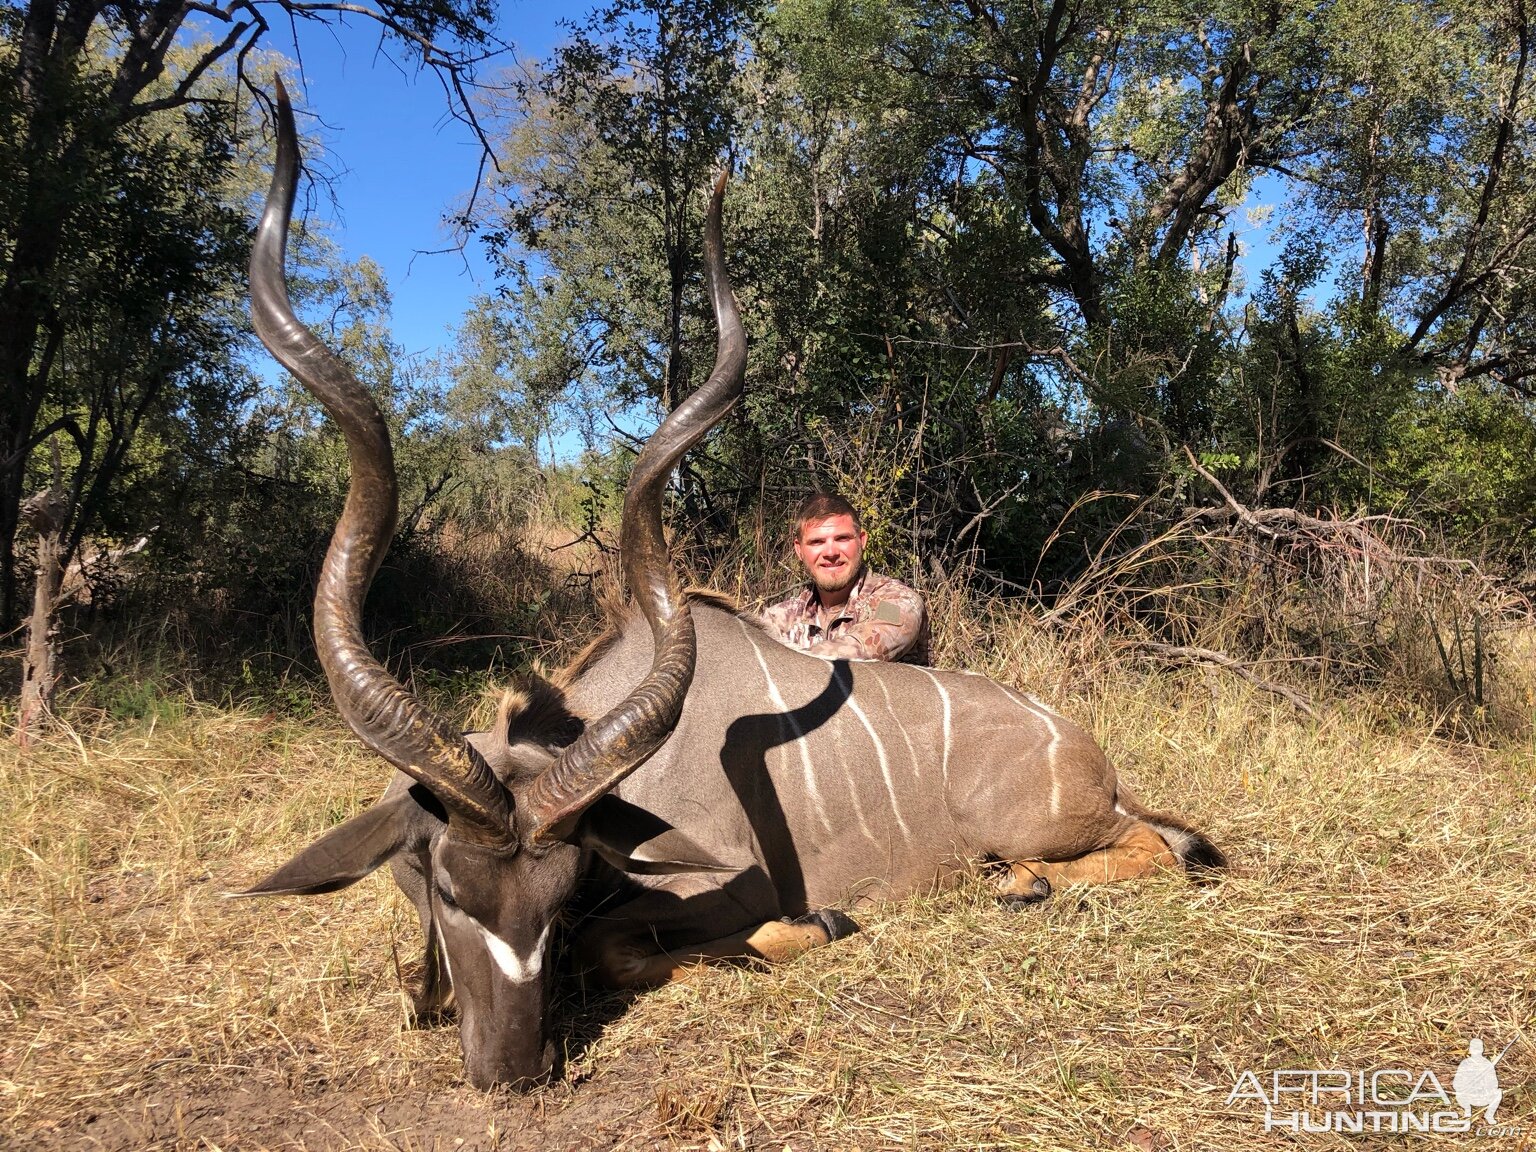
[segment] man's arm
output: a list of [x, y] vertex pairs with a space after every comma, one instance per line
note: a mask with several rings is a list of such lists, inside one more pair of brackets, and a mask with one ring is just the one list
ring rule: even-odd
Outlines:
[[926, 612], [921, 597], [911, 589], [899, 585], [881, 593], [874, 606], [874, 612], [870, 618], [849, 626], [837, 636], [812, 645], [808, 650], [809, 654], [828, 660], [838, 659], [896, 661], [914, 651], [927, 636]]

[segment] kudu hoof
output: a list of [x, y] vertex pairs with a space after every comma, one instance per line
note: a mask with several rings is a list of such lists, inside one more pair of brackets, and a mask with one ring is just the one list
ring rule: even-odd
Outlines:
[[1011, 892], [1002, 896], [1003, 905], [1013, 911], [1044, 902], [1051, 896], [1053, 891], [1049, 881], [1042, 877], [1036, 877], [1032, 882], [1027, 892]]
[[861, 930], [859, 925], [850, 916], [836, 909], [825, 908], [815, 910], [801, 917], [785, 921], [798, 926], [812, 926], [820, 928], [827, 934], [829, 942], [835, 941], [853, 935]]

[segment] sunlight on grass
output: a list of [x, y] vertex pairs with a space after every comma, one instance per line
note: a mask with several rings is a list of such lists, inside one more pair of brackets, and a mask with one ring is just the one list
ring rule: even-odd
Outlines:
[[[1069, 677], [1024, 635], [1002, 653], [1013, 679], [1090, 724], [1147, 803], [1184, 814], [1232, 854], [1234, 870], [1222, 883], [1200, 888], [1177, 878], [1063, 892], [1043, 907], [1012, 913], [994, 902], [985, 877], [862, 915], [863, 933], [773, 971], [701, 970], [679, 984], [630, 999], [568, 992], [558, 1010], [567, 1048], [561, 1081], [526, 1097], [478, 1094], [463, 1085], [455, 1030], [405, 1031], [402, 975], [420, 949], [413, 911], [382, 874], [331, 897], [260, 902], [221, 900], [378, 795], [387, 775], [339, 726], [177, 701], [176, 707], [57, 732], [27, 755], [0, 751], [0, 971], [6, 1010], [0, 1060], [5, 1129], [36, 1146], [380, 1148], [432, 1146], [398, 1141], [400, 1131], [452, 1131], [472, 1148], [590, 1146], [857, 1148], [1286, 1148], [1291, 1138], [1264, 1131], [1252, 1102], [1225, 1103], [1240, 1071], [1314, 1067], [1434, 1069], [1446, 1085], [1470, 1036], [1509, 1050], [1503, 1118], [1531, 1125], [1536, 997], [1529, 957], [1536, 766], [1528, 736], [1460, 744], [1361, 698], [1311, 721], [1238, 682], [1194, 673]], [[284, 1119], [294, 1108], [319, 1119], [309, 1127]]]

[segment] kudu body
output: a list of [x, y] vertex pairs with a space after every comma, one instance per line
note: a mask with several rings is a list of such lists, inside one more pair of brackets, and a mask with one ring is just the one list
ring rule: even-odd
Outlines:
[[[850, 924], [824, 911], [927, 890], [986, 858], [1015, 863], [1002, 894], [1024, 903], [1045, 897], [1053, 882], [1128, 878], [1185, 861], [1202, 868], [1221, 863], [1214, 847], [1179, 821], [1148, 813], [1118, 785], [1115, 771], [1089, 733], [1042, 704], [984, 676], [891, 663], [824, 661], [778, 644], [750, 621], [710, 603], [695, 603], [699, 667], [674, 734], [649, 763], [613, 789], [613, 795], [667, 828], [680, 830], [723, 870], [710, 873], [610, 876], [598, 893], [606, 901], [577, 926], [575, 952], [612, 984], [656, 983], [697, 959], [772, 951], [781, 956], [822, 940], [774, 927], [779, 918], [805, 918], [836, 935]], [[649, 655], [645, 631], [631, 626], [569, 687], [566, 702], [574, 715], [600, 715], [642, 674]], [[481, 738], [493, 764], [514, 753], [511, 741], [533, 737], [514, 720]], [[737, 943], [761, 928], [763, 945], [747, 951]]]
[[400, 770], [376, 805], [317, 840], [247, 894], [315, 894], [348, 885], [387, 862], [418, 910], [427, 942], [418, 1016], [456, 1008], [468, 1078], [479, 1086], [537, 1081], [553, 1066], [546, 1022], [558, 920], [571, 923], [568, 951], [577, 967], [615, 985], [657, 984], [701, 959], [786, 959], [855, 928], [839, 908], [928, 888], [981, 857], [1009, 864], [1002, 895], [1024, 903], [1046, 897], [1055, 882], [1128, 878], [1165, 866], [1219, 867], [1221, 853], [1179, 821], [1146, 813], [1120, 787], [1106, 757], [1082, 729], [1033, 700], [983, 677], [902, 665], [822, 661], [781, 646], [725, 606], [677, 593], [665, 552], [659, 514], [660, 489], [678, 460], [734, 402], [744, 373], [744, 338], [723, 267], [720, 237], [721, 182], [712, 201], [704, 248], [721, 340], [714, 373], [647, 442], [626, 497], [620, 548], [635, 608], [554, 684], [531, 680], [509, 697], [493, 730], [462, 738], [377, 665], [361, 639], [361, 602], [394, 526], [394, 474], [381, 418], [358, 383], [291, 314], [282, 283], [282, 252], [298, 168], [291, 113], [280, 90], [280, 154], [252, 265], [253, 315], [266, 345], [322, 401], [347, 434], [353, 479], [316, 595], [315, 638], [340, 712], [364, 741]]

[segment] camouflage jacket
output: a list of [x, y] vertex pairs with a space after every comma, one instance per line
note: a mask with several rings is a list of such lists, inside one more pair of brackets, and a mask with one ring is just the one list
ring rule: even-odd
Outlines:
[[768, 633], [780, 642], [824, 659], [883, 660], [928, 665], [930, 632], [924, 603], [918, 592], [895, 580], [865, 569], [855, 583], [847, 603], [829, 611], [823, 610], [813, 585], [808, 583], [794, 595], [764, 609], [760, 616]]

